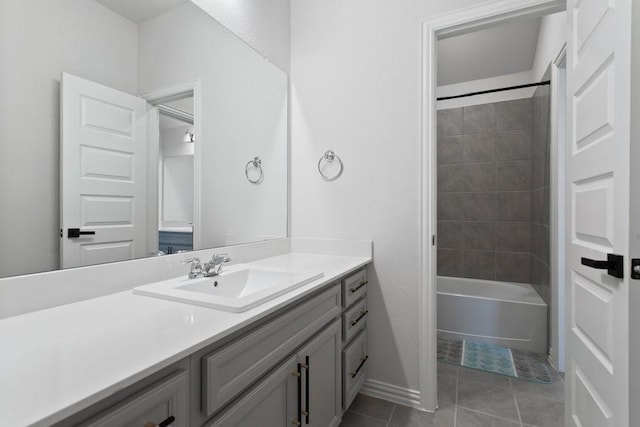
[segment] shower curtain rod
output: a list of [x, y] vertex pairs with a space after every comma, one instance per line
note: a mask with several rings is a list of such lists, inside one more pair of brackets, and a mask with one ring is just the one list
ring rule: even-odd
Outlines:
[[458, 95], [441, 97], [437, 97], [437, 101], [439, 101], [459, 98], [486, 94], [510, 90], [532, 87], [536, 86], [549, 85], [551, 80], [542, 81], [537, 83], [533, 83], [513, 86], [488, 90], [481, 91]]

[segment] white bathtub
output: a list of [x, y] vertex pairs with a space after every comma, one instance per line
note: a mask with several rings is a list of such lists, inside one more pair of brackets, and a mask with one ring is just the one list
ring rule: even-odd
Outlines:
[[532, 351], [547, 354], [547, 306], [530, 284], [501, 282], [440, 276], [437, 279], [437, 323], [438, 333], [449, 337], [491, 343], [508, 347]]

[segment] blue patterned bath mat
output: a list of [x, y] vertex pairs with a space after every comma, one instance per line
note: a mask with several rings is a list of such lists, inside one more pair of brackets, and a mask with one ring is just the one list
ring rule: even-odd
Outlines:
[[516, 378], [538, 383], [549, 384], [554, 381], [542, 355], [520, 350], [516, 350], [492, 344], [446, 338], [438, 336], [438, 360], [443, 362]]
[[510, 349], [496, 345], [484, 343], [479, 343], [463, 340], [461, 365], [469, 368], [476, 369], [508, 376], [516, 377], [516, 370]]

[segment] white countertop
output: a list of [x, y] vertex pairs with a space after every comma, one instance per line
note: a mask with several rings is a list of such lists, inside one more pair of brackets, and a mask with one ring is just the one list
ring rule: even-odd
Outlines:
[[324, 271], [324, 277], [243, 313], [231, 313], [147, 296], [135, 295], [131, 290], [0, 320], [0, 426], [48, 425], [61, 420], [169, 365], [221, 339], [290, 303], [334, 281], [338, 277], [355, 270], [371, 262], [371, 258], [291, 253], [252, 262], [251, 264], [295, 270]]

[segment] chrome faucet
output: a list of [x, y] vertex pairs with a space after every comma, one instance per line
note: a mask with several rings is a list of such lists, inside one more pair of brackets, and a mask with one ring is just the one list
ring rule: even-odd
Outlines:
[[182, 261], [182, 264], [191, 264], [190, 273], [189, 271], [188, 278], [190, 279], [194, 279], [200, 274], [203, 272], [203, 267], [199, 258], [200, 257], [192, 257], [194, 258], [189, 258]]
[[215, 276], [221, 273], [222, 267], [224, 263], [231, 261], [230, 257], [226, 254], [213, 254], [212, 259], [208, 262], [204, 263], [201, 270], [203, 275], [206, 277]]

